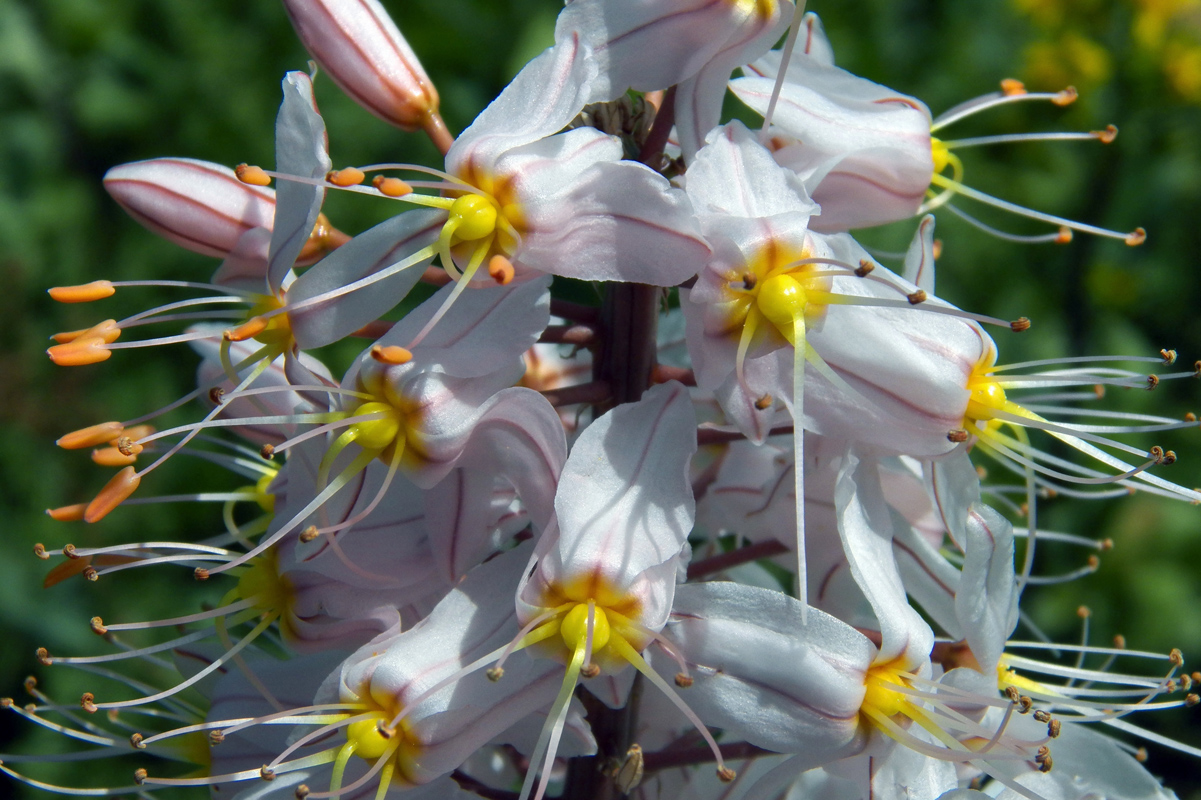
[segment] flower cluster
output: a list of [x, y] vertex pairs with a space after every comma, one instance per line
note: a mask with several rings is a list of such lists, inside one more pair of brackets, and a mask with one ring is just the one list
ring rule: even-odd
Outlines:
[[[325, 75], [385, 123], [427, 134], [446, 158], [438, 168], [404, 162], [335, 168], [309, 73], [288, 73], [277, 120], [275, 169], [167, 157], [114, 167], [104, 179], [111, 196], [140, 223], [181, 246], [222, 259], [211, 281], [102, 281], [50, 290], [56, 301], [93, 303], [150, 284], [189, 292], [179, 301], [58, 335], [48, 355], [64, 367], [101, 362], [122, 349], [189, 342], [202, 358], [193, 393], [135, 420], [92, 424], [57, 441], [117, 471], [93, 500], [50, 510], [55, 520], [92, 523], [141, 502], [220, 501], [224, 528], [206, 540], [36, 548], [41, 559], [58, 559], [47, 582], [147, 568], [180, 568], [225, 592], [219, 602], [178, 618], [91, 623], [112, 648], [102, 655], [37, 654], [43, 665], [81, 668], [98, 681], [75, 708], [42, 695], [10, 711], [91, 747], [63, 759], [145, 755], [129, 786], [69, 788], [33, 777], [39, 757], [5, 756], [0, 771], [45, 790], [94, 795], [201, 786], [238, 798], [491, 797], [784, 798], [1126, 797], [1171, 797], [1139, 763], [1137, 739], [1165, 742], [1130, 716], [1198, 702], [1181, 655], [1013, 639], [1026, 587], [1065, 578], [1037, 572], [1037, 540], [1106, 546], [1077, 533], [1040, 530], [1037, 506], [1052, 495], [1080, 502], [1145, 492], [1197, 503], [1201, 495], [1159, 474], [1177, 456], [1145, 438], [1197, 422], [1111, 409], [1105, 386], [1147, 390], [1196, 371], [1175, 369], [1176, 352], [1004, 363], [1005, 341], [1032, 326], [964, 311], [936, 294], [934, 216], [966, 199], [1048, 224], [1046, 234], [991, 233], [1018, 241], [1071, 241], [1073, 231], [1142, 243], [1144, 231], [1116, 232], [1015, 205], [967, 186], [956, 149], [1029, 137], [941, 138], [959, 120], [1011, 102], [1071, 103], [1075, 91], [1036, 95], [1015, 82], [933, 117], [922, 102], [839, 69], [817, 17], [789, 0], [571, 0], [558, 17], [554, 39], [458, 137], [441, 120], [437, 90], [378, 0], [284, 0], [293, 25]], [[191, 454], [228, 469], [228, 485], [188, 497], [146, 495], [158, 465]], [[351, 237], [321, 213], [327, 191], [351, 191], [401, 205], [395, 217]], [[909, 219], [915, 234], [894, 272], [849, 232]], [[322, 364], [317, 349], [354, 337], [369, 343], [344, 371]], [[599, 308], [556, 297], [554, 277], [594, 282]], [[764, 118], [758, 131], [720, 116], [727, 90]], [[198, 420], [158, 430], [152, 423], [196, 399], [208, 405]], [[130, 340], [131, 330], [148, 324], [183, 326], [158, 338]], [[1113, 140], [1113, 129], [1054, 137]], [[146, 682], [144, 667], [172, 678]]]

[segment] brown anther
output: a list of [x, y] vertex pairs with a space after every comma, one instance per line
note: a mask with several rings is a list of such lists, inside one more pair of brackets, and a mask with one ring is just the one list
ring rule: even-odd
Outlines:
[[866, 259], [861, 259], [858, 267], [854, 270], [854, 274], [858, 277], [864, 277], [871, 273], [875, 268], [875, 264]]
[[1160, 380], [1157, 375], [1153, 374], [1149, 374], [1147, 377], [1148, 389], [1154, 389], [1158, 387]]
[[1056, 94], [1052, 101], [1055, 105], [1062, 106], [1070, 105], [1078, 99], [1078, 92], [1074, 86], [1069, 86]]
[[62, 554], [69, 559], [74, 559], [83, 558], [77, 552], [76, 548], [73, 544], [69, 543], [63, 546], [62, 550]]
[[215, 746], [221, 744], [225, 738], [225, 734], [219, 730], [210, 730], [208, 739], [209, 737], [210, 746]]
[[49, 555], [46, 550], [44, 545], [41, 543], [36, 543], [33, 548], [35, 556], [43, 560], [49, 560]]
[[1190, 676], [1186, 674], [1180, 676], [1180, 685], [1182, 690], [1187, 692], [1193, 688], [1193, 682]]
[[366, 176], [364, 172], [354, 167], [349, 167], [339, 170], [331, 170], [325, 176], [327, 181], [332, 184], [339, 187], [346, 187], [360, 184], [365, 180]]
[[138, 768], [134, 773], [134, 780], [136, 784], [141, 785], [145, 782], [148, 777], [148, 773], [146, 769], [142, 768]]
[[1041, 763], [1050, 757], [1049, 747], [1043, 745], [1038, 748], [1035, 756], [1035, 760], [1037, 763]]
[[1041, 723], [1047, 723], [1051, 721], [1052, 717], [1046, 710], [1036, 710], [1033, 715], [1034, 719]]
[[271, 178], [259, 167], [243, 163], [235, 166], [235, 173], [237, 178], [242, 182], [250, 185], [261, 186], [268, 186], [271, 182]]
[[1034, 701], [1028, 696], [1023, 695], [1019, 697], [1019, 713], [1023, 715], [1030, 713]]
[[988, 472], [986, 468], [982, 466], [976, 466], [975, 470], [977, 475], [979, 479], [984, 480], [988, 477]]
[[235, 342], [240, 342], [254, 337], [263, 332], [268, 327], [268, 320], [261, 315], [252, 318], [246, 322], [234, 328], [224, 331], [223, 337], [226, 341]]
[[1134, 756], [1136, 760], [1141, 763], [1145, 763], [1148, 759], [1148, 753], [1145, 747], [1139, 747], [1135, 752]]
[[957, 429], [948, 432], [947, 437], [948, 441], [955, 443], [962, 443], [967, 441], [969, 437], [968, 431], [964, 429]]
[[47, 349], [46, 353], [55, 364], [61, 366], [81, 366], [99, 363], [108, 359], [112, 355], [103, 339], [96, 337], [89, 337], [80, 339], [61, 345], [55, 345]]
[[49, 666], [53, 663], [46, 647], [40, 647], [35, 650], [35, 655], [40, 664], [44, 666]]
[[916, 305], [924, 302], [928, 299], [928, 295], [924, 290], [918, 289], [918, 290], [907, 295], [908, 302], [912, 305]]
[[1062, 725], [1061, 720], [1053, 719], [1048, 722], [1048, 736], [1053, 739], [1059, 737], [1062, 731]]
[[1174, 349], [1162, 349], [1159, 351], [1165, 365], [1173, 365], [1177, 359], [1177, 351]]
[[1011, 702], [1017, 704], [1020, 700], [1020, 694], [1016, 687], [1011, 685], [1006, 687], [1004, 691], [1005, 695]]
[[95, 713], [98, 709], [94, 702], [94, 694], [90, 692], [85, 692], [81, 697], [80, 705], [83, 710], [89, 713]]
[[1099, 549], [1104, 552], [1108, 551], [1113, 549], [1114, 545], [1113, 539], [1108, 537], [1100, 541], [1099, 545]]
[[1201, 696], [1194, 693], [1190, 693], [1186, 695], [1184, 702], [1187, 707], [1192, 707], [1197, 705], [1201, 700]]
[[583, 678], [590, 679], [597, 677], [600, 673], [600, 667], [594, 663], [590, 663], [582, 666], [580, 673]]
[[409, 362], [412, 358], [412, 353], [406, 348], [394, 345], [386, 346], [376, 344], [371, 348], [370, 353], [371, 357], [377, 362], [392, 365], [401, 365]]
[[81, 503], [46, 510], [46, 514], [56, 521], [65, 522], [82, 520], [87, 506]]
[[222, 398], [224, 397], [225, 391], [221, 386], [215, 386], [210, 389], [208, 393], [208, 398], [213, 404], [218, 405], [222, 403]]
[[267, 765], [263, 765], [260, 770], [260, 778], [266, 781], [273, 781], [276, 777], [276, 772]]
[[[748, 291], [753, 290], [757, 284], [757, 277], [755, 274], [747, 272], [742, 276], [743, 288]], [[857, 270], [855, 274], [859, 274]]]
[[108, 443], [120, 436], [124, 431], [124, 426], [119, 422], [112, 421], [90, 426], [74, 431], [63, 436], [56, 441], [56, 445], [63, 449], [72, 450], [89, 448]]
[[1116, 125], [1108, 124], [1105, 129], [1093, 131], [1090, 133], [1104, 144], [1110, 144], [1115, 140], [1119, 132]]
[[1177, 460], [1177, 456], [1173, 450], [1167, 450], [1164, 455], [1163, 464], [1168, 465], [1173, 464]]
[[386, 740], [390, 740], [395, 733], [395, 730], [384, 725], [382, 719], [376, 722], [376, 733]]
[[143, 743], [144, 737], [142, 734], [135, 732], [130, 737], [131, 746], [137, 749], [145, 749], [145, 744]]
[[1113, 639], [1114, 647], [1118, 649], [1125, 649], [1127, 646], [1126, 638], [1120, 634], [1116, 634]]
[[1195, 683], [1201, 683], [1201, 672], [1193, 672], [1190, 676]]
[[1169, 661], [1173, 666], [1178, 667], [1183, 666], [1184, 660], [1182, 652], [1178, 648], [1173, 648], [1169, 654]]
[[1011, 78], [1006, 78], [1001, 80], [1000, 85], [1002, 94], [1006, 96], [1019, 96], [1027, 93], [1024, 83], [1019, 80]]
[[1083, 619], [1085, 619], [1091, 616], [1091, 609], [1084, 605], [1080, 605], [1077, 610], [1077, 616]]
[[144, 449], [142, 445], [135, 442], [128, 436], [122, 436], [117, 438], [114, 444], [115, 448], [123, 455], [128, 456], [136, 456], [141, 453]]
[[1074, 235], [1071, 229], [1063, 225], [1059, 230], [1054, 242], [1057, 244], [1067, 244], [1073, 241]]
[[268, 443], [261, 446], [259, 453], [262, 458], [269, 461], [273, 459], [275, 450], [274, 445]]
[[304, 800], [311, 792], [310, 788], [305, 784], [299, 784], [296, 788], [294, 793], [296, 800]]
[[935, 238], [933, 242], [932, 249], [932, 256], [936, 261], [940, 259], [943, 251], [943, 240]]
[[490, 681], [497, 682], [504, 676], [504, 668], [494, 666], [488, 669], [485, 674]]
[[57, 302], [66, 303], [76, 303], [91, 302], [112, 296], [115, 292], [115, 288], [109, 280], [98, 280], [86, 284], [67, 286], [53, 287], [48, 290], [49, 295]]
[[412, 187], [402, 180], [398, 178], [379, 175], [372, 180], [372, 186], [382, 194], [389, 197], [399, 197], [413, 193]]
[[771, 394], [765, 392], [765, 394], [756, 399], [754, 405], [757, 410], [764, 411], [772, 407], [774, 400]]
[[737, 776], [737, 773], [732, 769], [726, 766], [723, 766], [717, 769], [716, 773], [719, 780], [724, 783], [732, 783]]
[[1196, 414], [1192, 412], [1187, 412], [1184, 416], [1184, 421], [1189, 422], [1195, 422], [1199, 419]]
[[126, 466], [112, 477], [106, 485], [88, 505], [84, 514], [84, 520], [90, 523], [96, 522], [103, 518], [127, 499], [136, 491], [140, 482], [140, 477], [133, 466]]
[[1125, 243], [1129, 246], [1138, 246], [1143, 244], [1146, 240], [1147, 235], [1145, 229], [1140, 226], [1126, 236]]
[[83, 578], [88, 581], [93, 582], [97, 581], [99, 577], [99, 573], [94, 567], [88, 566], [83, 570], [82, 575]]
[[1015, 332], [1023, 332], [1027, 330], [1031, 327], [1031, 321], [1026, 317], [1021, 317], [1010, 323], [1011, 330]]
[[1099, 399], [1104, 397], [1106, 393], [1106, 387], [1100, 384], [1096, 384], [1093, 388], [1094, 395]]
[[507, 285], [512, 281], [515, 275], [515, 269], [511, 261], [503, 255], [499, 254], [495, 254], [489, 260], [487, 270], [489, 275], [497, 284], [502, 286]]
[[674, 681], [677, 687], [682, 688], [689, 688], [694, 684], [694, 679], [690, 676], [682, 672], [679, 672], [674, 677]]
[[12, 707], [14, 703], [13, 699], [9, 697], [0, 697], [0, 708], [4, 709], [8, 709]]
[[35, 676], [30, 675], [25, 678], [23, 682], [23, 687], [27, 693], [32, 694], [34, 690], [37, 686], [38, 682]]
[[1049, 753], [1039, 764], [1039, 770], [1043, 773], [1049, 773], [1053, 767], [1053, 760]]
[[319, 536], [319, 529], [314, 525], [310, 525], [301, 531], [298, 537], [300, 542], [305, 543], [311, 542]]
[[194, 571], [194, 578], [197, 580], [204, 581], [209, 579], [210, 575], [209, 570], [202, 568], [197, 567]]
[[89, 623], [92, 631], [98, 635], [104, 635], [108, 633], [107, 627], [103, 623], [101, 616], [95, 616], [90, 619]]

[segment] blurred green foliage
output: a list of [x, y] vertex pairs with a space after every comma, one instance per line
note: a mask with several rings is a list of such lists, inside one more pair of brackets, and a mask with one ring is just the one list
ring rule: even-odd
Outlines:
[[[41, 510], [91, 497], [107, 477], [82, 454], [59, 451], [50, 443], [67, 430], [109, 419], [127, 418], [167, 403], [190, 388], [195, 361], [185, 347], [120, 352], [101, 366], [55, 369], [42, 353], [49, 335], [176, 298], [150, 290], [123, 292], [101, 308], [54, 306], [43, 289], [102, 278], [207, 278], [215, 264], [147, 234], [106, 197], [99, 182], [110, 165], [161, 155], [182, 155], [226, 163], [272, 163], [272, 129], [283, 71], [306, 68], [307, 58], [278, 3], [268, 0], [0, 0], [0, 408], [2, 412], [0, 500], [4, 513], [0, 692], [24, 703], [20, 681], [32, 670], [51, 694], [69, 703], [96, 680], [35, 663], [36, 645], [61, 654], [100, 652], [87, 618], [149, 619], [195, 610], [200, 599], [216, 600], [220, 587], [196, 587], [184, 569], [40, 587], [48, 565], [32, 556], [31, 545], [198, 538], [220, 525], [215, 507], [128, 507], [95, 526], [52, 523]], [[964, 153], [968, 184], [1016, 202], [1125, 231], [1143, 224], [1150, 236], [1140, 249], [1080, 235], [1070, 246], [1021, 246], [995, 240], [946, 213], [939, 216], [939, 295], [975, 311], [1035, 321], [1029, 334], [998, 336], [1003, 360], [1097, 353], [1151, 354], [1174, 346], [1186, 366], [1201, 356], [1201, 276], [1193, 266], [1201, 247], [1201, 94], [1197, 3], [1186, 0], [1013, 0], [815, 0], [809, 7], [822, 14], [840, 65], [925, 100], [935, 113], [995, 88], [1000, 77], [1020, 77], [1041, 90], [1077, 82], [1083, 97], [1069, 109], [1032, 103], [1001, 109], [954, 127], [954, 135], [1121, 127], [1116, 143], [1025, 144]], [[1031, 591], [1025, 609], [1047, 632], [1064, 641], [1078, 636], [1077, 606], [1091, 606], [1094, 642], [1122, 631], [1132, 647], [1201, 656], [1201, 571], [1194, 560], [1201, 509], [1138, 496], [1101, 505], [1051, 500], [1040, 510], [1046, 527], [1115, 540], [1098, 573], [1081, 581]], [[552, 36], [557, 0], [384, 0], [438, 86], [451, 130], [461, 129]], [[436, 163], [436, 151], [418, 134], [402, 134], [373, 119], [320, 77], [316, 87], [337, 165], [399, 160]], [[206, 484], [229, 487], [229, 476], [201, 462], [179, 458], [157, 473], [147, 493], [168, 494]], [[1150, 394], [1110, 393], [1130, 409], [1181, 415], [1196, 401], [1197, 384], [1181, 380]], [[333, 195], [325, 211], [344, 231], [360, 231], [397, 209], [384, 201]], [[1201, 798], [1199, 763], [1155, 748], [1148, 766], [1186, 798]], [[130, 765], [66, 765], [38, 775], [66, 783], [128, 785]], [[56, 736], [0, 714], [0, 751], [54, 750]], [[1168, 476], [1188, 485], [1201, 485], [1197, 431], [1183, 431], [1156, 442], [1182, 455]], [[1201, 746], [1197, 716], [1182, 712], [1140, 722]], [[1046, 548], [1039, 570], [1064, 573], [1082, 563], [1081, 552]], [[912, 225], [864, 233], [864, 241], [885, 250], [903, 249]], [[1037, 227], [981, 211], [980, 217], [1003, 228], [1034, 232]]]

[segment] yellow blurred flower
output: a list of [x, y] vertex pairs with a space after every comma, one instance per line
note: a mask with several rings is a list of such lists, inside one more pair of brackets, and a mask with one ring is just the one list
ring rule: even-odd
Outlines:
[[1112, 75], [1112, 59], [1109, 53], [1102, 45], [1078, 32], [1069, 30], [1061, 34], [1056, 40], [1034, 42], [1027, 47], [1025, 53], [1025, 73], [1032, 87], [1051, 90], [1073, 85], [1088, 87], [1104, 84]]

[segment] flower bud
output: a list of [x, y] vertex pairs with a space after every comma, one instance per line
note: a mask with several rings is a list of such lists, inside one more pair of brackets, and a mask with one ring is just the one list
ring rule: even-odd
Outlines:
[[358, 103], [378, 117], [405, 130], [429, 129], [431, 125], [441, 125], [438, 115], [438, 94], [412, 50], [378, 0], [284, 0], [284, 6], [300, 38], [311, 55], [329, 74], [337, 85]]
[[187, 249], [218, 258], [225, 258], [247, 230], [258, 227], [271, 229], [275, 212], [275, 194], [272, 189], [250, 185], [239, 181], [232, 170], [222, 165], [188, 158], [160, 158], [120, 165], [109, 170], [103, 179], [106, 190], [132, 217], [154, 232]]

